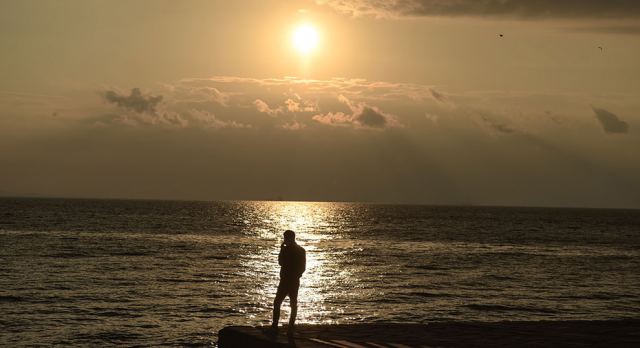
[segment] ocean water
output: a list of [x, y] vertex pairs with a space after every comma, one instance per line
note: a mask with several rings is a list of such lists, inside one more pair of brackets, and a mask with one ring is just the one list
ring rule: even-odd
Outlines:
[[[278, 277], [277, 255], [283, 230], [295, 229], [300, 244], [307, 250], [307, 271], [302, 278], [298, 323], [424, 322], [458, 320], [544, 320], [640, 318], [640, 211], [482, 207], [448, 207], [338, 203], [270, 202], [201, 202], [0, 198], [0, 346], [32, 345], [215, 346], [217, 331], [227, 325], [268, 325]], [[283, 306], [282, 322], [288, 319], [288, 300]]]

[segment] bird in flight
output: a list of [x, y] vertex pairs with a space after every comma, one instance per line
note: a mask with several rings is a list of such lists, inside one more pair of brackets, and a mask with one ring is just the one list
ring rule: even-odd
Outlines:
[[504, 38], [504, 34], [499, 34], [498, 36], [502, 38], [503, 36]]
[[601, 51], [602, 53], [603, 51], [603, 47], [602, 46], [598, 46], [598, 47]]

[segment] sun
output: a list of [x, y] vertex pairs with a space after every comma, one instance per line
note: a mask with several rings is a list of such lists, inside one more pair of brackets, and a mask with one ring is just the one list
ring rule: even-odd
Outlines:
[[292, 37], [292, 42], [294, 47], [300, 54], [304, 55], [308, 55], [317, 48], [319, 41], [319, 36], [318, 32], [314, 26], [310, 24], [303, 24], [295, 28]]

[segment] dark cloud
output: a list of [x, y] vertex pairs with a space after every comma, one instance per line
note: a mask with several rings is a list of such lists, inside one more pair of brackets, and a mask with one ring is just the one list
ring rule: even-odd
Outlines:
[[445, 96], [439, 92], [433, 89], [430, 89], [431, 94], [434, 99], [441, 102], [445, 102], [446, 100]]
[[387, 119], [383, 114], [368, 106], [364, 106], [360, 113], [356, 114], [354, 118], [356, 122], [358, 122], [363, 125], [376, 128], [380, 128], [384, 127], [387, 123]]
[[351, 111], [351, 115], [341, 112], [331, 112], [324, 114], [315, 115], [312, 119], [322, 124], [338, 126], [352, 126], [356, 128], [367, 128], [380, 129], [403, 126], [396, 120], [395, 116], [384, 113], [376, 107], [368, 105], [364, 103], [354, 103], [344, 96], [340, 94], [338, 100], [348, 106]]
[[493, 129], [501, 133], [508, 134], [514, 133], [516, 131], [512, 127], [504, 123], [496, 121], [496, 120], [490, 118], [485, 115], [480, 116], [484, 122]]
[[606, 133], [623, 134], [628, 133], [629, 129], [628, 123], [619, 119], [618, 116], [606, 110], [593, 107], [592, 108], [603, 128]]
[[495, 129], [502, 133], [507, 133], [505, 134], [514, 133], [515, 131], [515, 130], [509, 126], [505, 124], [497, 123], [493, 123], [492, 125], [494, 128]]
[[139, 88], [133, 88], [129, 96], [119, 94], [118, 92], [112, 90], [104, 92], [103, 96], [105, 100], [118, 106], [125, 109], [134, 111], [138, 113], [143, 113], [154, 114], [157, 106], [163, 99], [162, 95], [156, 96], [150, 95], [144, 96]]
[[317, 0], [318, 3], [326, 4], [340, 11], [354, 15], [395, 16], [463, 16], [486, 17], [509, 17], [537, 19], [542, 18], [631, 18], [640, 16], [640, 1], [636, 0]]

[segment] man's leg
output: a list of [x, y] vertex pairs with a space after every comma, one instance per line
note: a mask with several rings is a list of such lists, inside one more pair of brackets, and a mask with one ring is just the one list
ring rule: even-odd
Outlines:
[[280, 283], [274, 300], [272, 328], [277, 330], [280, 314], [281, 305], [287, 295], [286, 288], [282, 283]]
[[299, 280], [296, 280], [291, 286], [289, 294], [290, 299], [291, 313], [289, 320], [289, 324], [288, 333], [293, 335], [295, 322], [297, 315], [298, 296], [299, 284]]

